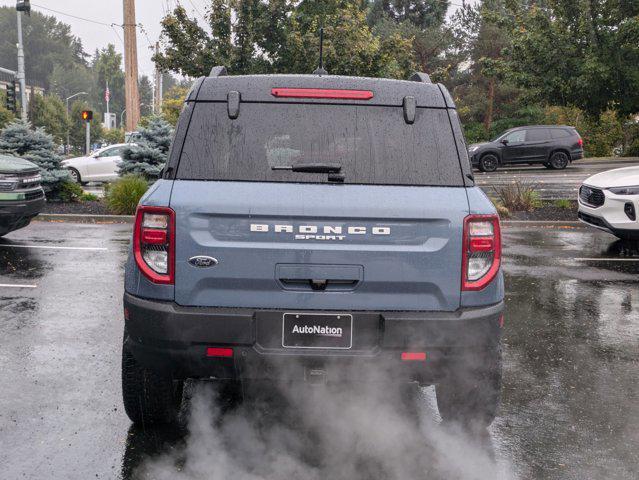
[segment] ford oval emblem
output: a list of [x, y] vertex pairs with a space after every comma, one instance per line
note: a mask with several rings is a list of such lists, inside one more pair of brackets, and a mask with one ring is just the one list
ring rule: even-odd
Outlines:
[[194, 256], [187, 261], [192, 265], [199, 268], [205, 268], [214, 266], [218, 264], [218, 260], [215, 258], [207, 256]]

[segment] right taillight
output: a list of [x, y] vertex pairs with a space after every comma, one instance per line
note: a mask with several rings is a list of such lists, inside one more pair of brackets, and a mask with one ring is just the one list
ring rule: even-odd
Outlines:
[[578, 145], [581, 149], [583, 146], [583, 139], [580, 137], [579, 136], [577, 143], [578, 141]]
[[136, 212], [133, 240], [133, 248], [136, 264], [144, 275], [154, 283], [163, 284], [174, 284], [175, 236], [175, 215], [172, 209], [165, 207], [159, 207], [139, 206]]
[[470, 291], [482, 289], [494, 279], [500, 269], [501, 249], [501, 240], [499, 219], [498, 215], [469, 215], [464, 219], [462, 257], [462, 290]]

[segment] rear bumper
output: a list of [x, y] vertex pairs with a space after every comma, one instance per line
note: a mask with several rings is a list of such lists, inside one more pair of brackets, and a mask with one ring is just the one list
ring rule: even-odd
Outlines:
[[[464, 358], [475, 352], [482, 353], [499, 345], [501, 336], [500, 318], [504, 307], [503, 302], [488, 307], [460, 309], [454, 312], [350, 312], [353, 316], [353, 347], [347, 350], [281, 348], [282, 311], [270, 310], [183, 307], [171, 302], [149, 300], [125, 294], [124, 299], [127, 344], [138, 361], [149, 368], [171, 372], [173, 376], [180, 378], [247, 378], [304, 377], [307, 368], [320, 368], [333, 371], [332, 377], [348, 371], [345, 366], [390, 367], [417, 380], [432, 381], [448, 362]], [[211, 346], [233, 348], [233, 358], [207, 358], [206, 351]], [[401, 353], [406, 351], [427, 352], [426, 362], [401, 362]]]
[[584, 158], [584, 153], [583, 149], [575, 149], [570, 152], [571, 161], [572, 161]]

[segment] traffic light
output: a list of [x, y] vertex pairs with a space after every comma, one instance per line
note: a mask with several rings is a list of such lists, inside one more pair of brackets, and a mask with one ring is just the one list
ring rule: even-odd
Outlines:
[[87, 111], [82, 111], [81, 115], [83, 121], [91, 121], [93, 118], [93, 111], [89, 110], [85, 110]]
[[16, 81], [14, 80], [8, 84], [6, 90], [6, 107], [9, 111], [16, 112]]
[[30, 5], [30, 0], [17, 0], [16, 9], [16, 10], [20, 12], [24, 12], [28, 15], [30, 15], [31, 6]]

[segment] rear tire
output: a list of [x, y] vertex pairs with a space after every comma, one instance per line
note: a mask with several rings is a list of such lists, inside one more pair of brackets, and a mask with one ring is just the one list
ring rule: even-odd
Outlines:
[[122, 353], [122, 386], [123, 400], [125, 411], [132, 422], [141, 425], [149, 426], [177, 422], [182, 402], [183, 381], [172, 379], [170, 375], [161, 373], [144, 367], [138, 363], [124, 341]]
[[484, 428], [490, 425], [495, 418], [500, 402], [502, 370], [501, 347], [489, 351], [468, 362], [453, 368], [442, 382], [436, 385], [436, 393], [438, 408], [443, 421], [450, 421], [459, 422], [465, 425]]
[[499, 163], [498, 158], [494, 155], [490, 154], [486, 154], [480, 159], [479, 164], [479, 169], [483, 172], [492, 172], [496, 171]]
[[551, 155], [550, 160], [550, 164], [553, 169], [561, 170], [566, 168], [570, 162], [568, 155], [564, 152], [558, 151], [560, 152], [555, 152]]

